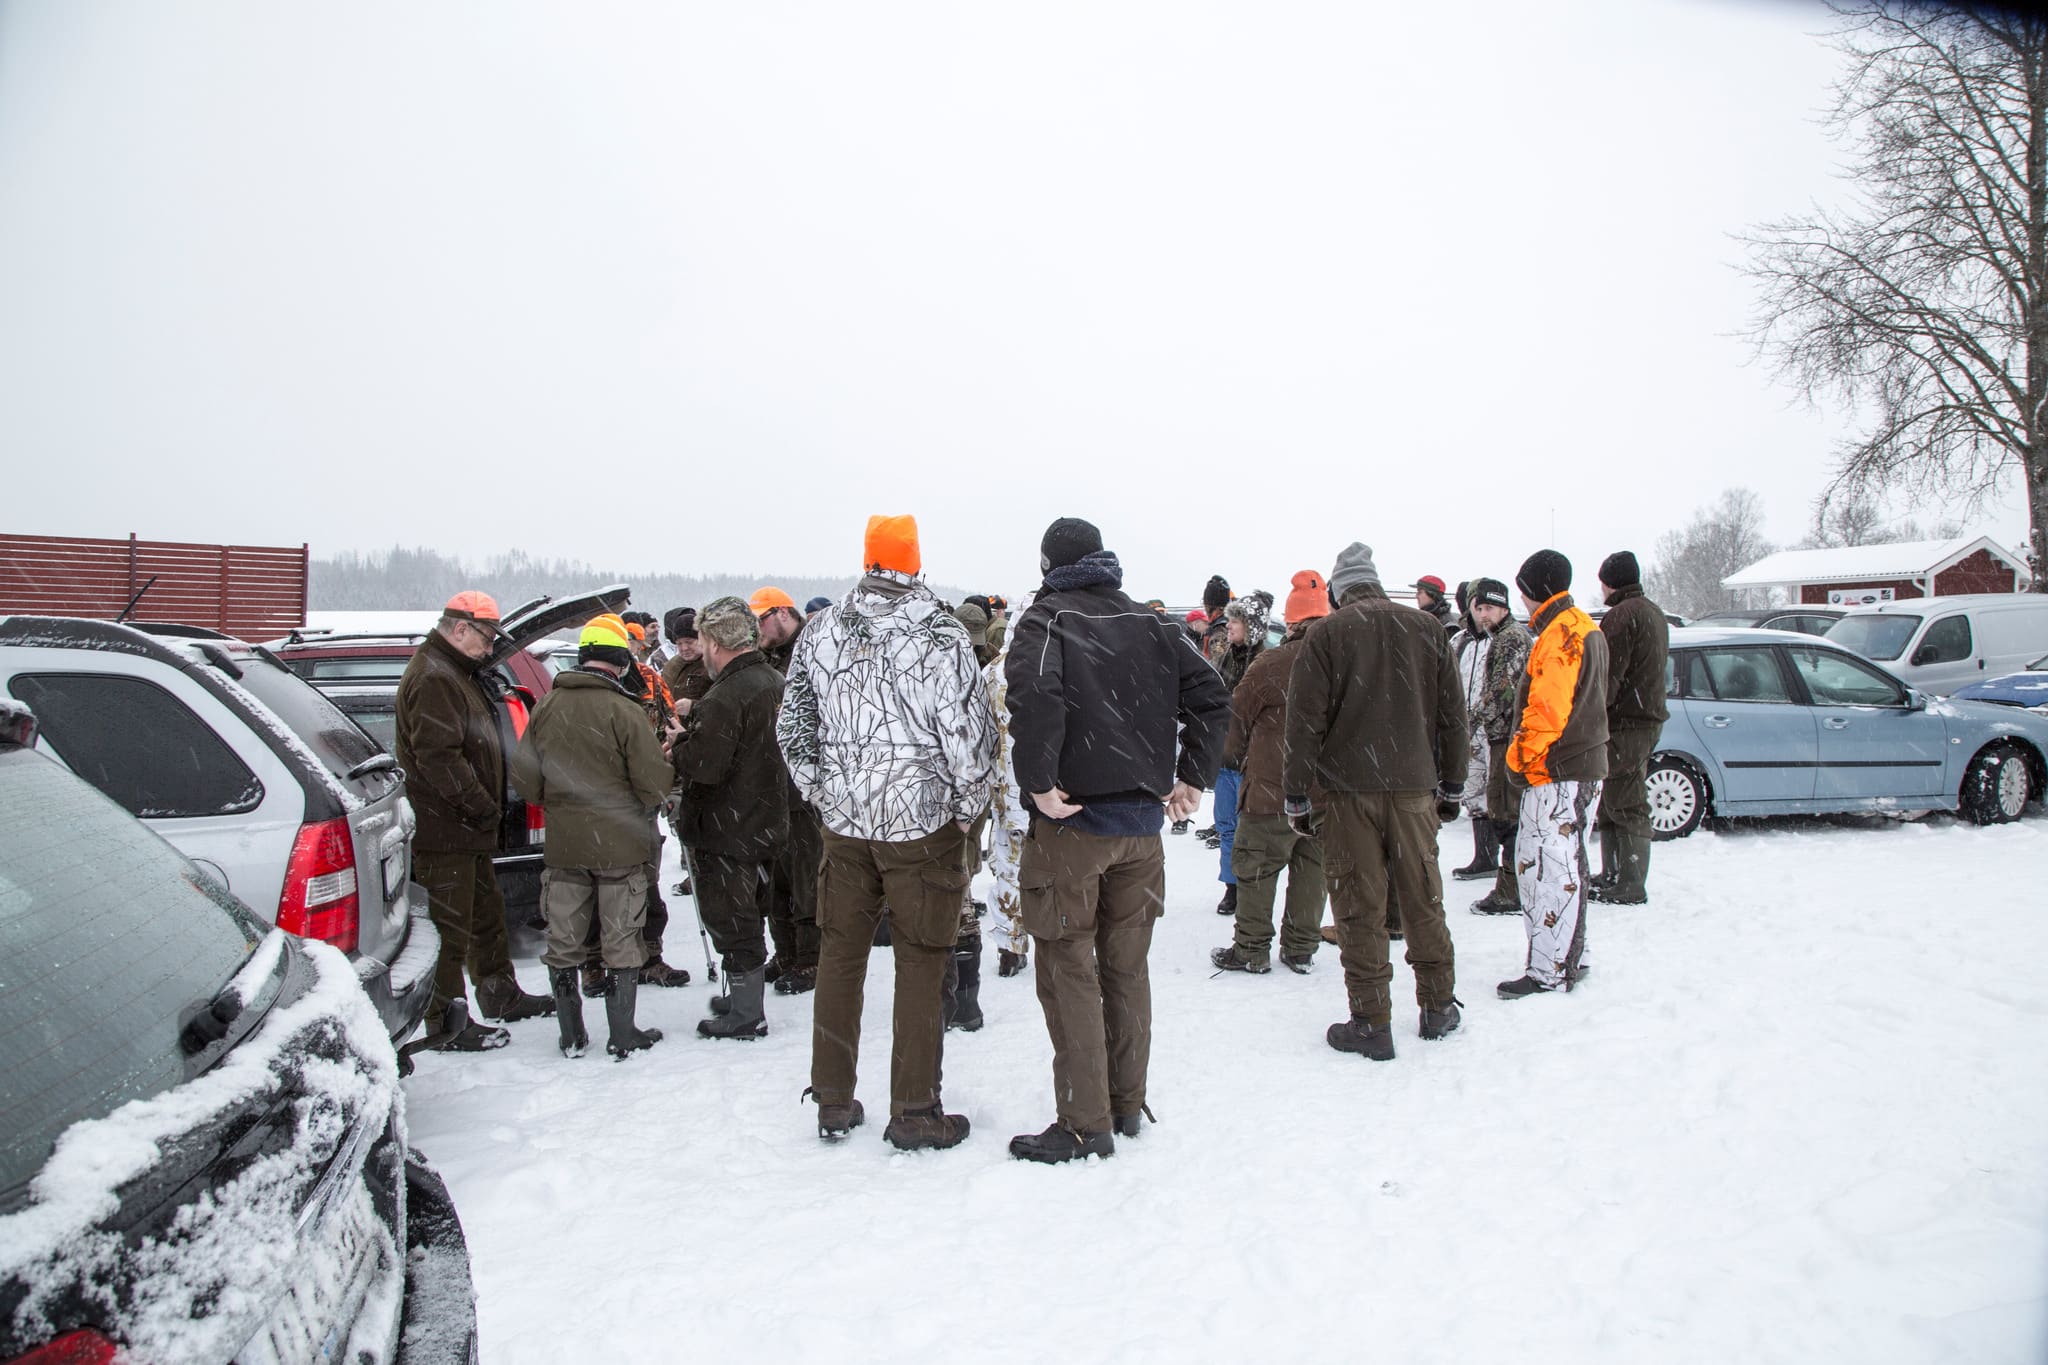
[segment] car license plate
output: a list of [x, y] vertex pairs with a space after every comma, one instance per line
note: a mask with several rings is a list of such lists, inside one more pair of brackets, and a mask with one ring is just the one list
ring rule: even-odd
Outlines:
[[359, 1301], [380, 1261], [382, 1242], [368, 1194], [361, 1184], [308, 1238], [301, 1250], [302, 1268], [273, 1312], [236, 1359], [244, 1365], [334, 1360], [346, 1346], [350, 1323], [342, 1319]]

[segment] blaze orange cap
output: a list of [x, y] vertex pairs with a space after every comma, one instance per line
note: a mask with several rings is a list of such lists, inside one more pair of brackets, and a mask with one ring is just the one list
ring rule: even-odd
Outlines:
[[921, 557], [916, 520], [912, 515], [871, 515], [866, 528], [863, 564], [865, 568], [888, 570], [915, 576], [921, 572]]
[[501, 619], [498, 605], [492, 597], [480, 591], [464, 590], [450, 598], [444, 608], [445, 615], [461, 619], [495, 623]]
[[748, 606], [755, 616], [759, 617], [777, 608], [789, 608], [794, 609], [796, 605], [790, 595], [779, 587], [763, 586], [748, 599]]
[[1285, 600], [1284, 619], [1290, 625], [1306, 620], [1329, 615], [1331, 611], [1327, 583], [1320, 574], [1313, 570], [1302, 570], [1292, 576], [1292, 589]]
[[626, 623], [627, 632], [635, 642], [645, 642], [645, 628], [638, 623]]

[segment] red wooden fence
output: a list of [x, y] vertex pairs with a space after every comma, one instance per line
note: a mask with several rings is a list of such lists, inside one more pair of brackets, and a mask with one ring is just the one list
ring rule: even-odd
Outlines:
[[251, 641], [269, 640], [305, 623], [309, 569], [309, 547], [214, 545], [139, 540], [134, 534], [124, 540], [0, 534], [0, 612], [113, 618], [137, 591], [154, 577], [129, 619], [206, 626]]

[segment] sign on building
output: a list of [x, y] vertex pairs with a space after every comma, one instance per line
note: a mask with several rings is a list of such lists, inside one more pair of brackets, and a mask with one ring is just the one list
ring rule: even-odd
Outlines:
[[1895, 589], [1889, 587], [1868, 588], [1829, 589], [1827, 596], [1828, 606], [1855, 607], [1895, 601]]

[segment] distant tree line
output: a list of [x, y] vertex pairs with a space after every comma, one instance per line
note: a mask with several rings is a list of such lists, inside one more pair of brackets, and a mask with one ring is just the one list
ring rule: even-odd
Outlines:
[[[837, 600], [854, 584], [854, 577], [652, 573], [594, 568], [582, 561], [541, 559], [518, 550], [496, 555], [475, 566], [432, 549], [397, 547], [372, 553], [345, 552], [311, 560], [309, 592], [311, 610], [395, 610], [436, 608], [463, 589], [480, 589], [493, 595], [505, 610], [538, 596], [563, 597], [618, 583], [630, 585], [634, 608], [660, 614], [674, 607], [701, 606], [724, 595], [746, 598], [766, 583], [783, 588], [799, 605], [820, 594]], [[941, 598], [957, 603], [965, 592], [934, 584]]]

